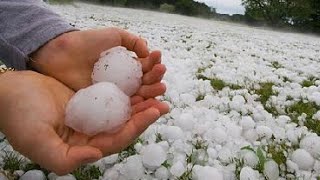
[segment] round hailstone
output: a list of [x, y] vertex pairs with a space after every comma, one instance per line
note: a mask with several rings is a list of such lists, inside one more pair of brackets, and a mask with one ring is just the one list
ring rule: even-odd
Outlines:
[[162, 166], [156, 170], [155, 173], [155, 177], [158, 179], [162, 180], [169, 179], [170, 175], [170, 173], [168, 169], [166, 167]]
[[243, 116], [239, 123], [240, 123], [240, 126], [245, 130], [254, 129], [255, 125], [255, 123], [252, 118], [251, 116]]
[[223, 180], [224, 178], [222, 173], [217, 169], [213, 167], [207, 166], [202, 167], [204, 166], [195, 165], [193, 169], [192, 175], [193, 179], [198, 180]]
[[72, 175], [68, 174], [70, 175], [61, 176], [56, 178], [55, 180], [76, 180], [76, 178]]
[[292, 155], [292, 161], [296, 163], [301, 170], [312, 170], [312, 169], [314, 165], [314, 159], [310, 154], [310, 153], [303, 149], [298, 149], [294, 151]]
[[255, 153], [251, 151], [247, 151], [243, 156], [244, 164], [252, 168], [256, 167], [258, 165], [259, 161], [259, 159]]
[[308, 136], [302, 139], [300, 143], [300, 147], [303, 149], [304, 149], [310, 153], [314, 158], [320, 158], [320, 137], [315, 135], [316, 136], [311, 135], [313, 136]]
[[186, 170], [186, 169], [182, 162], [180, 161], [176, 161], [178, 162], [174, 163], [170, 169], [171, 174], [176, 177], [179, 177], [183, 175], [183, 174]]
[[266, 179], [273, 180], [278, 180], [279, 176], [279, 167], [277, 163], [275, 161], [271, 160], [269, 161], [267, 161], [264, 165], [264, 169], [263, 171], [264, 175], [268, 178]]
[[142, 81], [141, 79], [143, 75], [141, 63], [135, 59], [135, 56], [133, 56], [133, 52], [127, 51], [127, 49], [123, 47], [118, 46], [108, 50], [104, 52], [100, 55], [100, 59], [95, 63], [93, 71], [92, 76], [93, 83], [104, 82], [112, 82], [116, 84], [123, 92], [129, 96], [131, 96], [135, 94], [141, 85]]
[[126, 95], [115, 85], [113, 83], [103, 82], [104, 83], [99, 83], [84, 89], [79, 90], [71, 99], [68, 104], [66, 110], [66, 120], [65, 124], [70, 127], [77, 131], [84, 133], [88, 135], [95, 135], [101, 132], [113, 132], [116, 130], [129, 119], [131, 115], [131, 111], [130, 98]]
[[142, 151], [142, 157], [143, 165], [147, 168], [151, 170], [154, 170], [160, 167], [165, 160], [166, 160], [167, 156], [166, 152], [163, 149], [160, 145], [156, 144], [149, 144], [151, 145], [147, 145]]
[[258, 173], [255, 171], [250, 167], [245, 167], [241, 169], [240, 176], [240, 180], [255, 180], [259, 179]]
[[141, 156], [139, 155], [136, 155], [128, 157], [126, 161], [122, 167], [122, 168], [120, 171], [121, 175], [122, 173], [126, 179], [131, 179], [133, 180], [140, 179], [144, 176], [145, 168], [144, 168], [142, 163]]
[[20, 178], [20, 180], [45, 180], [46, 178], [45, 174], [42, 171], [38, 170], [32, 170], [28, 171], [23, 175]]

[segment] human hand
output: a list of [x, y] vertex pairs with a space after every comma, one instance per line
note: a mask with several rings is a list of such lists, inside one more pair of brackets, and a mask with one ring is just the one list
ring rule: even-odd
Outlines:
[[0, 75], [0, 131], [4, 133], [13, 148], [33, 161], [45, 168], [55, 172], [60, 175], [65, 174], [70, 172], [82, 164], [93, 162], [104, 156], [119, 152], [133, 142], [147, 127], [158, 119], [163, 114], [168, 113], [168, 106], [154, 99], [144, 100], [137, 97], [132, 98], [133, 112], [131, 119], [118, 131], [114, 134], [102, 133], [92, 137], [86, 135], [75, 131], [64, 125], [65, 111], [66, 105], [75, 92], [55, 79], [30, 71], [22, 71], [20, 72], [8, 72]]
[[121, 29], [115, 28], [106, 28], [106, 29], [79, 31], [75, 31], [63, 34], [49, 42], [37, 51], [32, 54], [31, 66], [41, 73], [53, 77], [62, 82], [74, 90], [78, 90], [86, 87], [92, 84], [91, 75], [94, 64], [99, 58], [101, 52], [116, 46], [123, 46], [137, 54], [142, 65], [144, 74], [143, 79], [143, 83], [140, 89], [138, 90], [137, 95], [146, 99], [155, 97], [164, 93], [166, 89], [165, 85], [160, 82], [166, 70], [165, 66], [161, 62], [161, 53], [157, 51], [152, 52], [149, 54], [146, 42], [142, 39]]

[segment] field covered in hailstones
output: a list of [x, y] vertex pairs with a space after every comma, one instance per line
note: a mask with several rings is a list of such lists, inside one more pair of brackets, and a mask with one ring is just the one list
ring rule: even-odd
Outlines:
[[[51, 7], [79, 29], [87, 29], [116, 26], [140, 35], [146, 39], [151, 49], [160, 49], [163, 53], [163, 61], [168, 70], [164, 80], [168, 88], [166, 94], [161, 98], [170, 104], [171, 112], [162, 117], [143, 134], [136, 142], [120, 153], [103, 159], [89, 166], [78, 170], [72, 174], [79, 179], [87, 179], [100, 177], [100, 179], [176, 179], [181, 180], [196, 179], [200, 180], [265, 179], [275, 180], [280, 179], [320, 179], [320, 38], [315, 36], [271, 31], [203, 19], [147, 11], [107, 7], [78, 3], [64, 6], [55, 5]], [[10, 146], [5, 142], [0, 145], [10, 151]], [[32, 163], [29, 169], [37, 169]], [[3, 157], [13, 156], [9, 153]], [[6, 164], [4, 160], [2, 166]]]

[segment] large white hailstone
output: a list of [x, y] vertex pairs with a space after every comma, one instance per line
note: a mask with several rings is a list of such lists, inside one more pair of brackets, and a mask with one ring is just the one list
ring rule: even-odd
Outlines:
[[271, 160], [266, 162], [265, 161], [264, 168], [263, 172], [265, 176], [266, 176], [268, 180], [278, 180], [279, 176], [279, 167], [277, 163], [275, 161]]
[[23, 175], [20, 178], [20, 180], [45, 180], [46, 178], [45, 174], [42, 171], [38, 170], [32, 170], [28, 171]]
[[257, 166], [259, 162], [259, 158], [257, 156], [254, 152], [248, 150], [248, 151], [245, 152], [243, 156], [244, 164], [253, 168]]
[[130, 98], [126, 95], [115, 85], [113, 83], [103, 82], [104, 83], [99, 83], [84, 89], [79, 90], [71, 99], [68, 104], [66, 110], [66, 120], [65, 124], [70, 127], [77, 131], [84, 133], [88, 135], [93, 135], [97, 134], [101, 132], [113, 132], [116, 130], [130, 118], [131, 114], [131, 109]]
[[313, 136], [308, 136], [302, 139], [300, 143], [300, 147], [303, 149], [304, 149], [310, 153], [314, 158], [320, 158], [320, 137], [315, 135], [311, 135]]
[[250, 142], [255, 142], [258, 138], [258, 134], [255, 129], [250, 129], [246, 131], [245, 131], [243, 135], [244, 138]]
[[100, 59], [95, 63], [93, 71], [92, 76], [93, 83], [104, 82], [112, 82], [116, 84], [123, 92], [129, 96], [131, 96], [135, 94], [141, 85], [142, 81], [141, 79], [143, 75], [141, 63], [135, 59], [133, 52], [128, 51], [126, 48], [118, 46], [108, 50], [104, 52], [100, 55]]
[[237, 95], [233, 97], [232, 100], [229, 105], [230, 105], [230, 108], [235, 110], [239, 112], [240, 110], [241, 112], [241, 110], [245, 104], [246, 101], [243, 96], [239, 95]]
[[204, 166], [195, 165], [193, 169], [192, 178], [192, 179], [199, 180], [223, 180], [224, 178], [222, 173], [217, 169], [213, 167], [207, 166], [202, 167]]
[[273, 133], [272, 129], [266, 126], [259, 126], [256, 128], [256, 132], [257, 132], [259, 137], [262, 138], [270, 139], [272, 137]]
[[298, 149], [294, 151], [292, 155], [292, 161], [296, 163], [298, 165], [299, 169], [304, 170], [312, 170], [313, 167], [315, 162], [313, 157], [310, 154], [310, 153], [303, 149]]
[[252, 118], [251, 116], [243, 116], [239, 123], [240, 123], [240, 126], [245, 130], [253, 129], [255, 127], [255, 123]]
[[128, 157], [125, 163], [122, 167], [122, 169], [120, 169], [120, 173], [126, 178], [124, 179], [133, 180], [142, 179], [143, 175], [144, 177], [145, 168], [144, 168], [142, 163], [141, 156], [140, 155], [136, 155]]
[[254, 170], [250, 167], [245, 167], [241, 169], [240, 176], [240, 180], [255, 180], [259, 179], [259, 174]]
[[173, 176], [178, 178], [179, 177], [186, 171], [186, 167], [184, 165], [181, 161], [178, 161], [174, 163], [170, 169], [170, 171]]
[[155, 175], [156, 179], [162, 180], [166, 180], [169, 179], [170, 175], [170, 173], [168, 169], [166, 167], [162, 166], [155, 171]]
[[175, 126], [166, 126], [160, 129], [161, 133], [162, 134], [164, 139], [169, 140], [167, 141], [172, 142], [176, 140], [183, 139], [184, 139], [184, 134], [183, 130], [179, 127]]
[[192, 130], [194, 128], [194, 124], [195, 124], [193, 115], [190, 113], [185, 113], [181, 114], [179, 118], [175, 120], [174, 124], [178, 126], [182, 129], [188, 131]]
[[167, 158], [167, 154], [160, 145], [156, 144], [148, 144], [142, 151], [142, 159], [143, 165], [147, 168], [151, 170], [154, 170], [160, 167], [162, 164]]
[[219, 127], [218, 127], [214, 129], [212, 129], [214, 130], [210, 129], [205, 133], [205, 136], [204, 134], [205, 139], [209, 140], [213, 140], [215, 143], [222, 144], [227, 140], [228, 136], [226, 132], [223, 128]]
[[102, 162], [106, 165], [111, 165], [116, 163], [119, 157], [118, 156], [120, 155], [116, 154], [114, 154], [109, 156], [108, 156], [102, 159]]

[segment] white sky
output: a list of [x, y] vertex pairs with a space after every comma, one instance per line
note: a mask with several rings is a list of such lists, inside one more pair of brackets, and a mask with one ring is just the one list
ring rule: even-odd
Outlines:
[[244, 14], [245, 10], [243, 6], [241, 4], [241, 0], [195, 0], [199, 2], [204, 2], [209, 6], [215, 7], [217, 12], [223, 14]]

